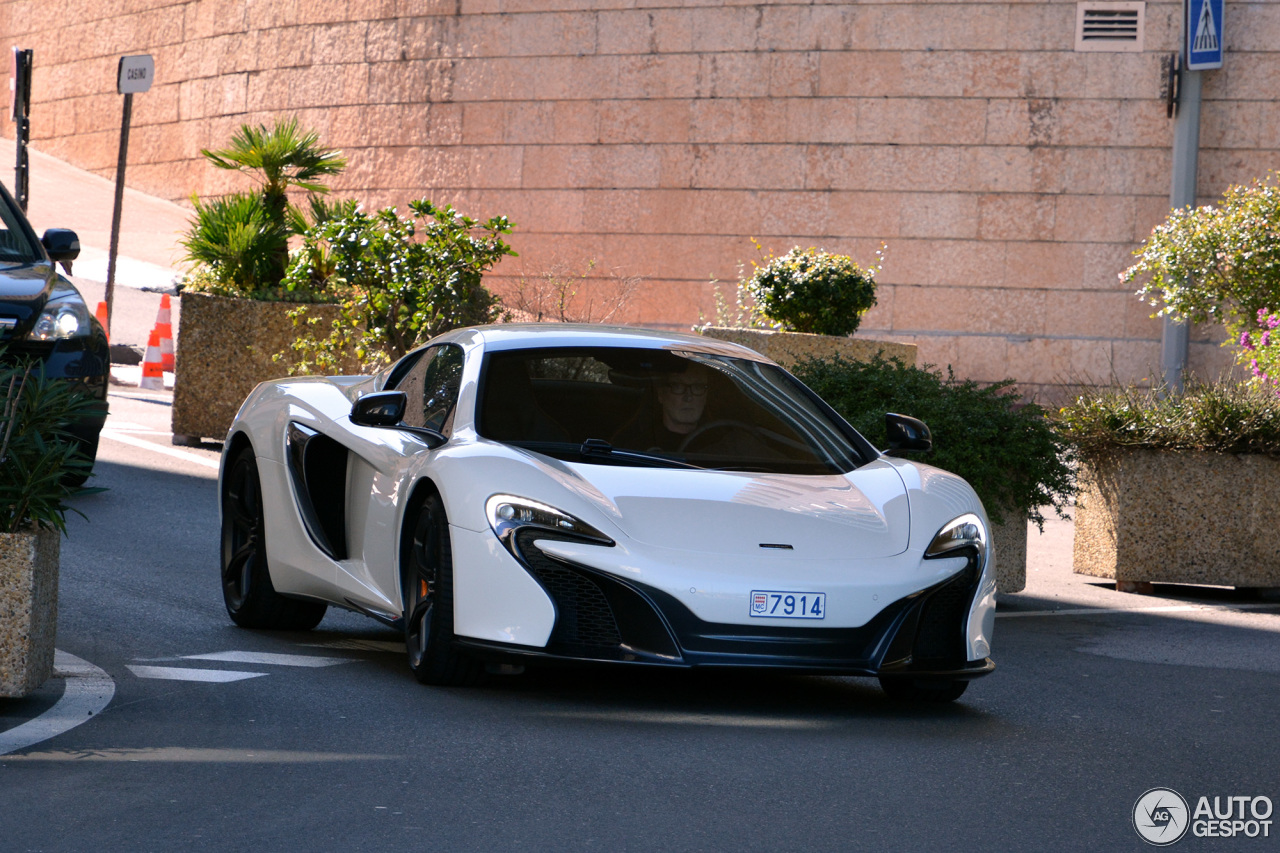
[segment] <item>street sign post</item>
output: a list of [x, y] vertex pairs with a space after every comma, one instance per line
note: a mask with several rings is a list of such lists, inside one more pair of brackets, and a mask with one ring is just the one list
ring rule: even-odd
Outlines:
[[107, 330], [109, 336], [113, 305], [113, 300], [125, 177], [133, 95], [150, 90], [155, 74], [154, 58], [150, 55], [123, 56], [118, 63], [117, 91], [124, 96], [123, 111], [118, 156], [112, 225], [110, 234], [108, 262], [104, 299], [107, 307]]
[[1183, 26], [1186, 35], [1185, 50], [1185, 69], [1192, 71], [1222, 68], [1224, 47], [1223, 30], [1224, 0], [1188, 0], [1185, 5], [1187, 17]]
[[11, 80], [11, 116], [16, 125], [16, 153], [14, 195], [22, 210], [27, 211], [29, 197], [29, 172], [28, 149], [30, 130], [31, 79], [33, 50], [14, 47], [12, 51]]

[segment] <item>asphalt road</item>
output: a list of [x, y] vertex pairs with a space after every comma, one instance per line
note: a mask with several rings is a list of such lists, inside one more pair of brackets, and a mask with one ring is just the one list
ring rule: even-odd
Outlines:
[[[1123, 596], [1069, 577], [1042, 581], [1002, 605], [994, 653], [999, 668], [951, 706], [923, 707], [889, 701], [871, 680], [728, 674], [577, 671], [495, 677], [478, 689], [420, 687], [408, 673], [397, 635], [365, 618], [335, 610], [311, 633], [252, 632], [233, 627], [223, 609], [217, 577], [216, 447], [175, 449], [169, 444], [167, 395], [112, 390], [111, 437], [104, 439], [94, 483], [109, 491], [79, 499], [63, 549], [58, 648], [105, 670], [116, 686], [109, 705], [62, 735], [0, 757], [0, 851], [335, 850], [1146, 850], [1130, 821], [1135, 802], [1148, 789], [1167, 785], [1187, 798], [1265, 795], [1280, 802], [1280, 606], [1230, 592], [1161, 590], [1163, 598]], [[0, 700], [0, 734], [51, 707], [71, 680], [55, 679], [30, 700]], [[1275, 850], [1274, 825], [1269, 839], [1183, 837], [1175, 849]], [[1115, 607], [1182, 607], [1118, 614]], [[1028, 615], [1064, 607], [1084, 614]]]

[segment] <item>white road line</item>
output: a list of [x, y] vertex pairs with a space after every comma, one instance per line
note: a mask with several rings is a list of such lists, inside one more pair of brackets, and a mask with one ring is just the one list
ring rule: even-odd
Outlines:
[[219, 460], [212, 459], [150, 442], [125, 433], [116, 432], [109, 429], [104, 429], [100, 432], [102, 437], [114, 441], [132, 446], [159, 454], [182, 460], [205, 467], [218, 470], [220, 466]]
[[1270, 603], [1250, 604], [1246, 603], [1226, 605], [1172, 605], [1130, 608], [1076, 608], [1056, 610], [1022, 611], [996, 612], [997, 618], [1012, 617], [1065, 616], [1076, 615], [1131, 614], [1207, 611], [1227, 612], [1249, 610], [1280, 609], [1280, 603]]
[[272, 665], [302, 667], [326, 667], [350, 662], [352, 659], [276, 653], [261, 653], [238, 651], [228, 651], [208, 654], [181, 656], [185, 660], [193, 660], [216, 661], [260, 665]]
[[227, 683], [266, 675], [268, 673], [223, 670], [127, 665], [128, 669], [138, 678], [214, 683]]
[[91, 719], [105, 708], [114, 696], [115, 683], [105, 671], [82, 659], [59, 650], [55, 650], [55, 676], [66, 680], [63, 695], [51, 708], [38, 717], [0, 734], [0, 756], [31, 746], [59, 735]]

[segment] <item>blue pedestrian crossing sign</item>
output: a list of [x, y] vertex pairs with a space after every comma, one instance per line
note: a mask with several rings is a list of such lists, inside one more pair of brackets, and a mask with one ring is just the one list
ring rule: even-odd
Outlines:
[[1186, 5], [1187, 16], [1184, 29], [1186, 33], [1185, 66], [1188, 70], [1204, 70], [1221, 68], [1223, 64], [1224, 41], [1223, 36], [1223, 20], [1224, 0], [1187, 0]]

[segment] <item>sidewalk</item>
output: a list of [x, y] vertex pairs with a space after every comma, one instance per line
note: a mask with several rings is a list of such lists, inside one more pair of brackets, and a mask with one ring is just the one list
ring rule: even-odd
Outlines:
[[[187, 228], [190, 212], [178, 205], [126, 188], [123, 202], [111, 327], [111, 342], [144, 349], [159, 308], [161, 292], [173, 292], [173, 282], [182, 274], [180, 261], [183, 251], [178, 241]], [[30, 195], [28, 217], [38, 235], [53, 227], [71, 228], [80, 237], [81, 255], [72, 265], [72, 279], [93, 310], [104, 297], [109, 243], [115, 192], [114, 182], [32, 149], [30, 153]], [[137, 384], [140, 368], [115, 365], [112, 374], [128, 384]], [[180, 300], [172, 300], [172, 326], [177, 333]]]

